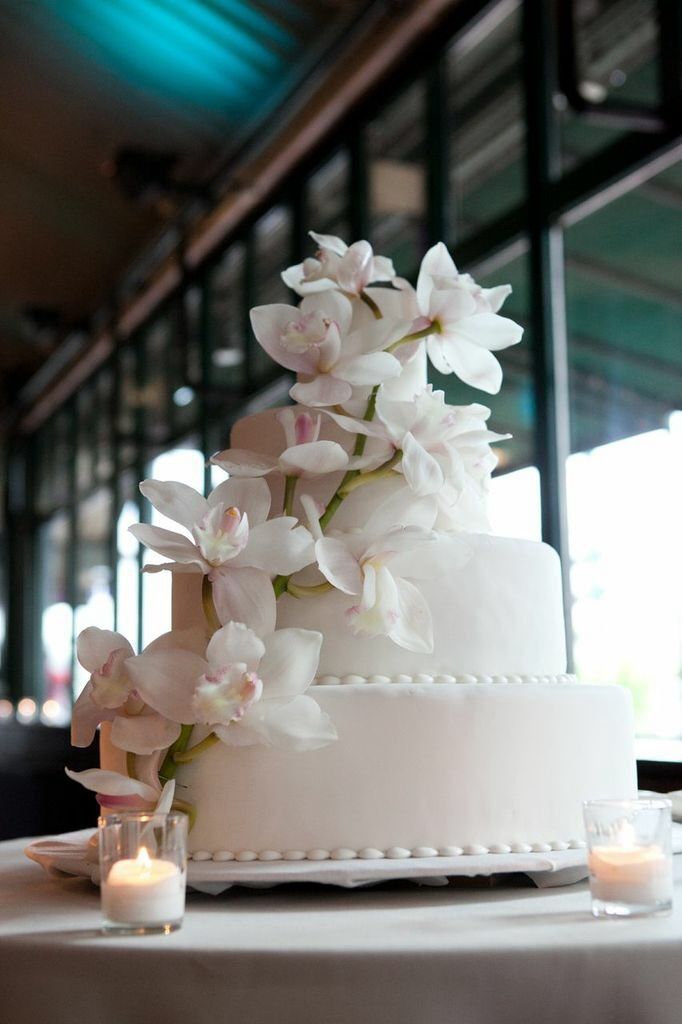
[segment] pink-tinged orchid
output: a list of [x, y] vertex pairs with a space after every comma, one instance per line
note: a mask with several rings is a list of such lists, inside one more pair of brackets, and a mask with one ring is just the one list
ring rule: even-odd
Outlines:
[[401, 363], [394, 355], [383, 350], [405, 333], [405, 324], [379, 320], [360, 330], [350, 330], [353, 311], [350, 301], [337, 292], [330, 291], [303, 299], [300, 308], [282, 304], [275, 304], [253, 308], [251, 312], [251, 323], [257, 339], [264, 349], [276, 362], [299, 375], [299, 380], [290, 390], [291, 397], [300, 404], [315, 407], [323, 407], [346, 403], [352, 396], [354, 387], [373, 386], [401, 375]]
[[413, 493], [418, 496], [435, 495], [450, 527], [484, 531], [489, 528], [485, 507], [489, 479], [497, 460], [489, 445], [511, 437], [491, 432], [485, 425], [491, 411], [482, 405], [457, 406], [447, 405], [443, 391], [434, 391], [429, 384], [409, 402], [388, 400], [381, 391], [376, 400], [376, 420], [369, 422], [327, 411], [328, 415], [345, 430], [375, 438], [370, 470], [387, 461], [395, 451], [402, 451], [402, 457], [393, 468], [395, 473], [401, 473]]
[[154, 758], [153, 771], [144, 773], [150, 781], [131, 777], [110, 769], [88, 769], [78, 772], [65, 768], [66, 775], [90, 791], [96, 793], [100, 805], [110, 811], [147, 811], [151, 813], [166, 814], [171, 811], [175, 790], [175, 780], [169, 780], [161, 787], [158, 776], [159, 758]]
[[261, 744], [298, 750], [315, 749], [337, 738], [334, 727], [315, 701], [304, 693], [315, 677], [322, 640], [321, 633], [299, 629], [282, 629], [261, 639], [242, 623], [230, 622], [212, 635], [204, 658], [184, 651], [147, 652], [129, 662], [129, 670], [143, 699], [161, 713], [175, 721], [206, 726], [223, 742], [229, 745]]
[[307, 478], [346, 469], [348, 465], [348, 454], [337, 442], [319, 439], [321, 415], [286, 407], [278, 411], [275, 416], [283, 427], [287, 447], [278, 458], [261, 453], [239, 449], [228, 449], [213, 456], [211, 461], [234, 477], [259, 477], [277, 471], [287, 476]]
[[[416, 581], [428, 579], [444, 571], [444, 567], [457, 568], [469, 558], [469, 547], [460, 538], [431, 529], [438, 508], [433, 496], [406, 503], [403, 494], [398, 494], [385, 501], [370, 517], [363, 531], [324, 537], [316, 540], [316, 554], [320, 571], [334, 587], [359, 599], [345, 613], [354, 634], [371, 637], [383, 635], [405, 649], [426, 653], [433, 651], [433, 637], [431, 611]], [[393, 525], [397, 520], [404, 524], [397, 527]]]
[[[72, 717], [71, 739], [74, 746], [85, 747], [93, 741], [98, 726], [105, 721], [111, 722], [111, 740], [118, 748], [140, 755], [151, 755], [168, 747], [179, 736], [179, 727], [146, 705], [136, 690], [127, 667], [135, 653], [127, 640], [118, 633], [89, 626], [79, 636], [77, 646], [78, 660], [92, 675], [74, 705]], [[153, 641], [148, 650], [162, 649], [170, 644], [175, 647], [184, 646], [191, 650], [205, 649], [206, 639], [201, 630], [193, 629], [179, 632], [165, 634]]]
[[359, 295], [369, 284], [394, 280], [395, 273], [391, 259], [375, 255], [369, 242], [363, 240], [354, 243], [349, 246], [338, 237], [310, 232], [311, 236], [318, 246], [317, 256], [304, 260], [301, 264], [290, 267], [282, 273], [282, 280], [300, 296], [336, 288], [350, 295]]
[[453, 261], [445, 246], [439, 242], [427, 252], [422, 262], [416, 289], [419, 312], [426, 322], [417, 320], [413, 329], [433, 324], [434, 332], [427, 337], [427, 349], [430, 360], [442, 374], [454, 373], [464, 382], [489, 393], [498, 393], [502, 379], [501, 368], [493, 353], [520, 342], [523, 329], [510, 319], [498, 315], [498, 311], [511, 290], [509, 285], [484, 290], [467, 274], [459, 274]]
[[279, 516], [268, 520], [271, 498], [268, 486], [263, 479], [228, 479], [217, 486], [207, 499], [185, 484], [173, 482], [144, 481], [139, 488], [159, 512], [180, 524], [189, 536], [158, 527], [141, 524], [130, 527], [131, 532], [144, 544], [173, 561], [145, 567], [150, 571], [163, 570], [201, 572], [209, 576], [213, 584], [213, 599], [221, 622], [234, 618], [260, 631], [274, 629], [274, 613], [269, 604], [271, 593], [270, 577], [279, 574], [288, 575], [308, 565], [313, 559], [312, 536], [293, 516]]

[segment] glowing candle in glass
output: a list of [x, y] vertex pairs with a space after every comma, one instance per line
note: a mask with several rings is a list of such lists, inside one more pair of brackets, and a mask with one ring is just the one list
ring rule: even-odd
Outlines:
[[592, 912], [596, 917], [621, 917], [665, 913], [672, 909], [671, 803], [666, 798], [647, 798], [638, 800], [598, 800], [585, 802], [584, 815], [587, 834]]
[[99, 818], [99, 842], [103, 930], [139, 934], [154, 932], [171, 932], [180, 926], [184, 914], [186, 879], [186, 852], [187, 818], [182, 814], [160, 814], [129, 812]]

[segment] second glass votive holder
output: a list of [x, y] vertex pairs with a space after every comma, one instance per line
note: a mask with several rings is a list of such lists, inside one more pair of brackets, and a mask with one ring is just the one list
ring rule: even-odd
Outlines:
[[589, 877], [593, 916], [598, 917], [628, 917], [668, 913], [672, 908], [671, 803], [666, 798], [652, 798], [626, 800], [595, 800], [584, 803], [584, 818], [587, 836]]
[[184, 915], [186, 882], [187, 816], [181, 813], [160, 814], [139, 812], [127, 812], [99, 818], [99, 850], [103, 931], [123, 934], [169, 933], [180, 927]]

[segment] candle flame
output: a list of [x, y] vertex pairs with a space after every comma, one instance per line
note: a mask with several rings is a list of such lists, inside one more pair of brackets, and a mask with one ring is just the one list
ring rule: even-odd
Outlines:
[[150, 871], [153, 864], [146, 847], [142, 846], [139, 850], [136, 860], [136, 863], [139, 868], [142, 875], [148, 874]]

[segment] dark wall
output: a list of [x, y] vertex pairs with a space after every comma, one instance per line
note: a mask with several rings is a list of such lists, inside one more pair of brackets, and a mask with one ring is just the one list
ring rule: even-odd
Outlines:
[[68, 729], [4, 722], [0, 726], [0, 840], [23, 836], [55, 834], [95, 825], [99, 808], [93, 794], [65, 776], [64, 767], [80, 770], [98, 766], [98, 741], [86, 750], [71, 747]]

